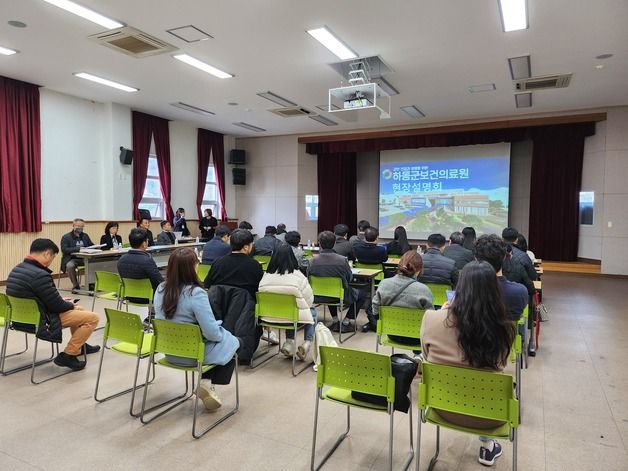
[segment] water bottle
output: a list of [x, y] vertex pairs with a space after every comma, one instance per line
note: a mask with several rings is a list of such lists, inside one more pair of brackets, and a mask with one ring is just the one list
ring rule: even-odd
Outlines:
[[310, 249], [312, 247], [311, 244], [311, 240], [308, 240], [307, 248]]
[[179, 241], [178, 238], [175, 238], [175, 246], [178, 246], [179, 245]]
[[197, 236], [195, 240], [195, 243], [198, 244], [199, 244], [199, 237]]

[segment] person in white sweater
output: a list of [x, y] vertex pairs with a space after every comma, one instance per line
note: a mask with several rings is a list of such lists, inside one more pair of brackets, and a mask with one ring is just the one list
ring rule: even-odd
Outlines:
[[[295, 296], [299, 313], [299, 323], [305, 324], [304, 331], [304, 343], [298, 347], [296, 353], [299, 359], [305, 360], [310, 349], [314, 336], [316, 320], [316, 311], [313, 307], [314, 295], [307, 279], [299, 269], [298, 263], [291, 247], [287, 244], [283, 244], [274, 251], [272, 257], [259, 285], [259, 292], [265, 292], [281, 294], [287, 294]], [[294, 330], [286, 330], [287, 339], [281, 348], [281, 352], [288, 357], [292, 357], [295, 351]]]

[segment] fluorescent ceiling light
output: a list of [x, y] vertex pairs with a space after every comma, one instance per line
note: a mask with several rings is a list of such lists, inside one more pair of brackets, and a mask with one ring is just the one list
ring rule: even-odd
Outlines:
[[215, 115], [215, 113], [183, 102], [176, 102], [174, 103], [170, 103], [172, 107], [173, 106], [181, 109], [199, 114], [206, 116], [211, 116]]
[[400, 108], [403, 111], [410, 116], [416, 119], [423, 118], [425, 117], [425, 114], [418, 109], [419, 108], [414, 105], [409, 105], [411, 106], [404, 106]]
[[285, 107], [297, 106], [297, 104], [274, 93], [270, 91], [266, 91], [268, 92], [263, 92], [257, 93], [257, 95], [270, 101]]
[[469, 87], [469, 92], [472, 93], [485, 92], [492, 91], [496, 90], [496, 87], [494, 83], [489, 83], [485, 84], [473, 85]]
[[107, 79], [92, 75], [93, 74], [86, 73], [80, 72], [82, 73], [74, 73], [75, 76], [81, 78], [95, 82], [104, 85], [124, 91], [129, 92], [135, 92], [139, 91], [139, 89], [115, 82]]
[[173, 56], [176, 59], [187, 64], [212, 75], [218, 78], [224, 79], [233, 77], [233, 75], [216, 68], [197, 59], [187, 54], [178, 54]]
[[17, 53], [18, 51], [0, 46], [0, 54], [8, 56], [12, 55]]
[[114, 29], [123, 27], [125, 25], [112, 19], [106, 17], [94, 11], [84, 7], [74, 2], [67, 0], [43, 0], [46, 2], [56, 6], [76, 15], [100, 25], [108, 29]]
[[515, 100], [517, 109], [518, 108], [524, 108], [531, 107], [532, 105], [532, 93], [522, 93], [520, 94], [515, 94]]
[[385, 92], [390, 96], [398, 95], [399, 93], [398, 91], [392, 84], [382, 77], [379, 77], [372, 79], [372, 82], [377, 83], [384, 92]]
[[257, 132], [262, 132], [267, 131], [264, 129], [256, 126], [243, 122], [235, 122], [237, 123], [232, 123], [233, 125], [241, 127], [245, 129]]
[[528, 23], [527, 6], [527, 0], [498, 0], [500, 13], [502, 22], [502, 27], [505, 32], [527, 29], [529, 27]]
[[518, 80], [527, 78], [531, 77], [531, 71], [530, 56], [526, 54], [525, 56], [515, 57], [508, 59], [511, 76], [513, 80]]
[[310, 116], [308, 117], [327, 126], [334, 126], [338, 125], [338, 123], [321, 115], [313, 115], [315, 116]]
[[340, 59], [343, 60], [353, 59], [359, 56], [333, 34], [327, 27], [322, 27], [315, 29], [307, 30], [308, 35], [309, 34], [318, 41]]
[[[324, 105], [316, 105], [316, 109], [317, 108], [322, 111], [327, 112], [331, 111], [330, 110], [330, 106], [326, 104]], [[333, 103], [331, 103], [331, 110], [339, 110], [340, 108], [340, 107]]]

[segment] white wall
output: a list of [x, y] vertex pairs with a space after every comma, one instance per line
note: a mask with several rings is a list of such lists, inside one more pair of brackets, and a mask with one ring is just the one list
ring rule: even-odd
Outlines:
[[170, 144], [171, 168], [171, 190], [172, 188], [171, 203], [174, 212], [179, 207], [186, 209], [186, 217], [189, 219], [197, 219], [196, 203], [197, 185], [198, 166], [197, 149], [197, 128], [187, 123], [176, 121], [169, 122]]

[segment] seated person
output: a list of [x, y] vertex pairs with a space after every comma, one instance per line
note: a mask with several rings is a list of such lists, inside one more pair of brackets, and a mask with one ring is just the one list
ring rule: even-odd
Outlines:
[[443, 235], [439, 234], [431, 234], [428, 238], [427, 244], [428, 248], [422, 255], [423, 263], [423, 272], [418, 281], [424, 283], [431, 283], [446, 284], [455, 288], [458, 278], [458, 271], [455, 267], [455, 263], [452, 259], [445, 257], [442, 253], [444, 249], [446, 241]]
[[77, 358], [84, 348], [87, 354], [95, 353], [100, 350], [100, 346], [90, 346], [86, 342], [98, 324], [99, 316], [60, 296], [54, 284], [49, 267], [60, 250], [52, 240], [39, 238], [32, 242], [29, 255], [10, 272], [6, 284], [6, 294], [13, 297], [31, 299], [37, 302], [40, 312], [40, 322], [37, 332], [38, 337], [53, 342], [61, 343], [62, 339], [62, 328], [70, 328], [71, 337], [64, 350], [53, 360], [56, 365], [69, 368], [75, 371], [85, 368], [86, 362]]
[[399, 226], [395, 228], [394, 235], [394, 240], [388, 243], [386, 247], [387, 251], [389, 255], [397, 255], [401, 256], [411, 249], [411, 247], [408, 241], [407, 236], [406, 230], [403, 226]]
[[231, 246], [229, 245], [229, 241], [231, 232], [228, 226], [224, 225], [221, 225], [216, 228], [214, 237], [206, 243], [203, 248], [202, 259], [202, 263], [212, 265], [215, 261], [231, 252]]
[[238, 226], [238, 229], [241, 229], [251, 231], [253, 230], [253, 226], [247, 221], [241, 221]]
[[300, 248], [299, 244], [301, 240], [301, 236], [299, 232], [295, 231], [290, 231], [285, 234], [285, 243], [291, 247], [300, 269], [306, 271], [309, 265], [309, 261], [304, 251]]
[[267, 226], [265, 230], [265, 235], [261, 238], [255, 242], [253, 250], [253, 255], [262, 255], [269, 256], [283, 243], [275, 237], [277, 230], [274, 226]]
[[255, 260], [250, 256], [253, 246], [253, 235], [247, 230], [243, 230], [239, 229], [232, 232], [230, 239], [231, 253], [224, 256], [214, 262], [211, 269], [204, 282], [204, 287], [209, 288], [214, 285], [227, 285], [246, 289], [254, 301], [255, 296], [264, 273], [259, 262]]
[[333, 250], [338, 254], [344, 256], [349, 260], [354, 261], [355, 257], [353, 250], [353, 245], [347, 240], [347, 236], [349, 232], [349, 227], [345, 224], [337, 224], [334, 228], [334, 233], [336, 237], [336, 241]]
[[[514, 326], [505, 309], [495, 272], [489, 263], [476, 261], [468, 263], [462, 271], [453, 302], [437, 311], [428, 309], [423, 319], [421, 333], [422, 354], [427, 361], [439, 364], [497, 371], [502, 371], [507, 364], [515, 335]], [[476, 428], [489, 429], [504, 424], [494, 420], [478, 418], [442, 411], [436, 411], [442, 418], [457, 425]], [[501, 447], [497, 441], [487, 437], [480, 437], [481, 445], [478, 462], [487, 466], [493, 465], [497, 457], [501, 455]]]
[[178, 208], [173, 219], [174, 232], [181, 232], [183, 237], [188, 237], [190, 234], [185, 218], [185, 212], [184, 208]]
[[122, 240], [121, 236], [117, 235], [119, 228], [118, 222], [108, 222], [105, 228], [104, 233], [101, 237], [100, 242], [101, 245], [106, 245], [101, 249], [106, 250], [116, 250], [122, 247]]
[[76, 293], [80, 288], [78, 280], [77, 268], [84, 265], [83, 260], [71, 258], [74, 253], [82, 252], [86, 248], [92, 246], [93, 242], [87, 234], [83, 232], [85, 224], [84, 220], [80, 218], [76, 218], [73, 222], [73, 226], [72, 231], [64, 235], [61, 240], [61, 248], [62, 254], [61, 267], [61, 271], [67, 273], [72, 285], [72, 293]]
[[[121, 278], [140, 279], [149, 279], [154, 291], [164, 279], [151, 255], [146, 251], [148, 247], [148, 242], [147, 231], [142, 228], [135, 228], [130, 231], [129, 239], [131, 248], [128, 252], [121, 256], [117, 263], [117, 270]], [[139, 303], [147, 303], [148, 299], [132, 298], [128, 298], [130, 302]]]
[[512, 254], [511, 258], [513, 263], [522, 265], [531, 281], [535, 281], [537, 278], [537, 274], [532, 261], [526, 251], [521, 250], [516, 244], [517, 240], [520, 235], [516, 228], [509, 227], [502, 230], [502, 237], [505, 242], [511, 246], [512, 250]]
[[365, 220], [362, 220], [358, 222], [358, 234], [350, 237], [349, 242], [353, 245], [360, 241], [364, 241], [365, 239], [364, 233], [367, 228], [371, 226], [370, 225], [369, 221]]
[[448, 258], [454, 260], [456, 269], [461, 270], [469, 262], [473, 261], [474, 257], [473, 252], [463, 247], [464, 239], [465, 241], [464, 235], [460, 232], [453, 232], [450, 236], [449, 245], [446, 246], [443, 251], [443, 255]]
[[276, 238], [280, 241], [283, 242], [285, 241], [285, 237], [287, 233], [286, 229], [286, 225], [282, 223], [281, 223], [276, 226], [277, 230]]
[[517, 237], [516, 243], [514, 245], [522, 251], [526, 253], [529, 257], [533, 264], [533, 266], [536, 259], [536, 257], [534, 253], [530, 250], [529, 251], [527, 240], [523, 235], [519, 233]]
[[344, 298], [343, 302], [344, 306], [350, 306], [347, 315], [340, 326], [340, 324], [336, 306], [329, 306], [329, 310], [332, 317], [332, 323], [330, 327], [331, 331], [338, 332], [341, 328], [343, 333], [353, 331], [350, 325], [350, 319], [356, 319], [356, 315], [361, 308], [366, 298], [365, 292], [351, 287], [352, 273], [347, 258], [334, 252], [333, 249], [336, 239], [335, 235], [329, 231], [324, 231], [319, 234], [318, 240], [320, 248], [320, 253], [310, 263], [308, 271], [308, 276], [327, 277], [336, 277], [342, 280], [344, 291]]
[[378, 235], [378, 229], [374, 227], [370, 227], [365, 230], [364, 234], [365, 240], [354, 244], [353, 248], [357, 262], [367, 264], [381, 264], [387, 261], [388, 257], [386, 247], [377, 245]]
[[[209, 411], [218, 408], [223, 404], [215, 391], [214, 384], [229, 384], [235, 365], [234, 356], [240, 345], [239, 340], [221, 326], [222, 322], [216, 320], [212, 311], [207, 294], [203, 288], [196, 274], [198, 259], [194, 251], [189, 248], [182, 248], [174, 251], [169, 259], [165, 282], [159, 285], [155, 293], [155, 318], [183, 324], [192, 324], [199, 325], [205, 345], [203, 365], [219, 365], [202, 374], [202, 380], [197, 394]], [[168, 361], [176, 365], [185, 366], [196, 366], [196, 360], [166, 355]]]
[[138, 223], [137, 227], [139, 228], [143, 228], [146, 232], [148, 244], [149, 247], [155, 245], [152, 232], [150, 230], [150, 219], [146, 218], [141, 218]]
[[201, 231], [201, 237], [205, 239], [211, 240], [215, 234], [215, 230], [218, 225], [217, 219], [213, 215], [211, 209], [208, 208], [204, 210], [204, 214], [203, 218], [199, 221], [199, 227]]
[[[314, 297], [308, 280], [299, 269], [298, 263], [290, 246], [283, 244], [273, 253], [266, 272], [259, 284], [259, 292], [264, 292], [282, 294], [287, 294], [295, 296], [299, 314], [299, 323], [305, 323], [304, 332], [304, 343], [298, 347], [296, 354], [299, 359], [304, 361], [309, 353], [314, 336], [316, 321], [316, 311], [313, 307]], [[292, 357], [295, 352], [294, 330], [286, 330], [286, 340], [280, 350], [285, 356]], [[286, 237], [293, 231], [289, 231]], [[276, 318], [271, 321], [277, 322]]]
[[[372, 302], [373, 310], [373, 319], [374, 323], [370, 325], [369, 330], [375, 331], [377, 326], [376, 323], [379, 316], [379, 306], [393, 306], [420, 309], [431, 309], [433, 300], [432, 294], [428, 287], [416, 280], [421, 273], [423, 266], [421, 255], [414, 251], [407, 251], [401, 258], [398, 266], [397, 273], [394, 277], [384, 279], [379, 284]], [[399, 341], [406, 341], [404, 338], [400, 337]], [[393, 336], [390, 337], [394, 340]]]
[[503, 262], [507, 255], [506, 245], [498, 235], [482, 235], [476, 241], [474, 251], [476, 260], [488, 262], [495, 269], [499, 284], [502, 290], [503, 300], [508, 314], [513, 321], [518, 321], [521, 317], [525, 308], [528, 303], [528, 291], [524, 285], [516, 282], [509, 281], [503, 276], [502, 269]]
[[172, 226], [169, 221], [163, 220], [160, 224], [162, 231], [157, 237], [156, 241], [156, 245], [171, 245], [175, 244], [176, 240], [176, 236], [172, 231]]

